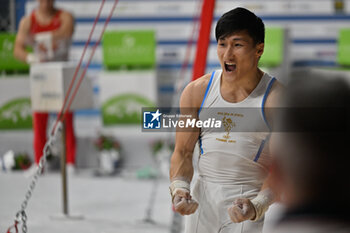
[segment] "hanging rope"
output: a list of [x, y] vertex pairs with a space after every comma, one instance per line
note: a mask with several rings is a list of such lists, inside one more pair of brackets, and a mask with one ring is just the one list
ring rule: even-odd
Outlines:
[[192, 49], [195, 39], [196, 34], [198, 38], [198, 28], [198, 21], [200, 14], [200, 10], [203, 3], [203, 0], [197, 0], [197, 5], [195, 14], [193, 17], [192, 29], [191, 34], [186, 46], [186, 50], [183, 65], [182, 63], [179, 79], [176, 86], [176, 94], [181, 92], [182, 89], [184, 85], [185, 74], [189, 64], [189, 62], [191, 58]]
[[182, 62], [180, 73], [178, 78], [175, 83], [174, 93], [172, 99], [171, 107], [173, 108], [177, 106], [182, 90], [186, 84], [185, 82], [186, 72], [189, 66], [189, 65], [191, 58], [192, 48], [195, 41], [195, 37], [198, 36], [198, 24], [200, 13], [202, 3], [203, 5], [203, 0], [197, 0], [197, 4], [195, 8], [196, 10], [193, 16], [192, 29], [190, 36], [187, 42], [185, 54], [183, 64]]
[[52, 127], [52, 131], [56, 128], [57, 124], [58, 121], [62, 121], [62, 114], [65, 110], [66, 106], [66, 104], [70, 95], [72, 88], [79, 70], [80, 70], [81, 65], [87, 49], [90, 42], [97, 23], [100, 17], [105, 1], [106, 0], [102, 0], [98, 13], [95, 18], [92, 28], [89, 34], [88, 39], [85, 44], [82, 54], [79, 60], [79, 62], [75, 70], [73, 77], [71, 81], [67, 92], [65, 96], [63, 104], [60, 110], [53, 128]]
[[[64, 120], [66, 114], [69, 110], [72, 103], [89, 66], [96, 49], [100, 42], [102, 38], [104, 32], [112, 16], [118, 2], [118, 0], [115, 0], [108, 17], [105, 22], [103, 29], [100, 34], [99, 38], [96, 42], [90, 55], [88, 62], [84, 68], [83, 72], [80, 77], [77, 84], [74, 89], [72, 94], [70, 97], [70, 93], [74, 84], [77, 75], [81, 65], [88, 45], [90, 41], [96, 25], [99, 19], [105, 0], [102, 0], [98, 13], [96, 17], [83, 51], [71, 82], [63, 104], [61, 109], [55, 122], [52, 128], [48, 139], [43, 149], [43, 155], [40, 160], [36, 171], [29, 186], [29, 188], [21, 205], [21, 209], [17, 213], [13, 224], [8, 228], [7, 233], [12, 233], [14, 229], [14, 232], [18, 233], [18, 225], [23, 224], [21, 229], [23, 233], [27, 233], [27, 216], [25, 210], [31, 197], [37, 183], [39, 176], [41, 175], [46, 163], [47, 157], [49, 155], [49, 151], [56, 139], [58, 135], [62, 128], [62, 123]], [[67, 101], [68, 105], [66, 107]]]
[[86, 65], [79, 79], [76, 87], [70, 99], [66, 109], [64, 113], [64, 117], [65, 116], [69, 109], [78, 91], [80, 85], [82, 81], [85, 76], [87, 69], [89, 66], [93, 56], [103, 36], [105, 29], [106, 29], [109, 22], [117, 5], [118, 1], [119, 0], [115, 0], [109, 15], [105, 22], [104, 26], [100, 35], [93, 48], [92, 52]]

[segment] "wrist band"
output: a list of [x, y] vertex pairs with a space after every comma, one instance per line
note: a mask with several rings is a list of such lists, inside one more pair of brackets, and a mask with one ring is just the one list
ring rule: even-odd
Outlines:
[[258, 195], [253, 199], [251, 201], [254, 207], [255, 211], [256, 214], [254, 219], [250, 219], [253, 221], [256, 221], [260, 219], [265, 213], [268, 209], [269, 207], [272, 203], [274, 199], [274, 196], [270, 189], [265, 189], [261, 191], [260, 191]]
[[173, 199], [177, 189], [181, 188], [190, 191], [190, 183], [187, 182], [182, 180], [174, 180], [170, 185], [169, 187], [171, 196], [172, 198]]
[[28, 64], [39, 63], [40, 61], [38, 57], [34, 54], [32, 53], [28, 53], [26, 57], [26, 61]]

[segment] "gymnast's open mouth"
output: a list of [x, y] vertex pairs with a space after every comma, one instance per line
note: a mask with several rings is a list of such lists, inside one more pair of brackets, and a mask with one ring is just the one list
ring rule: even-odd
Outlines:
[[236, 64], [234, 63], [224, 62], [224, 64], [226, 72], [232, 72], [236, 70]]

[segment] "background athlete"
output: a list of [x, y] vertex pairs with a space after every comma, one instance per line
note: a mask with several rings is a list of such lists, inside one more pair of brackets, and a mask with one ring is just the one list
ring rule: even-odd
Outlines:
[[[191, 132], [176, 131], [176, 145], [172, 156], [170, 172], [171, 183], [170, 187], [173, 203], [176, 211], [183, 215], [191, 215], [186, 219], [185, 232], [190, 233], [237, 232], [262, 232], [263, 216], [268, 207], [273, 201], [273, 194], [264, 183], [267, 176], [270, 163], [269, 153], [263, 149], [268, 136], [269, 129], [268, 125], [271, 121], [271, 114], [267, 109], [273, 105], [282, 86], [272, 77], [258, 68], [258, 62], [264, 51], [264, 25], [261, 19], [251, 12], [243, 8], [236, 8], [224, 14], [217, 23], [215, 31], [217, 42], [217, 53], [222, 69], [206, 75], [187, 85], [182, 94], [180, 101], [181, 113], [203, 120], [208, 116], [222, 120], [226, 131], [217, 132], [211, 129], [196, 129]], [[192, 154], [198, 140], [200, 148], [200, 155], [198, 163], [199, 178], [196, 182], [192, 191], [193, 199], [190, 193], [190, 184], [193, 174]], [[257, 129], [256, 132], [241, 131], [235, 133], [235, 128], [244, 129], [246, 126]], [[245, 108], [251, 108], [256, 110], [249, 113], [244, 113]], [[221, 111], [211, 111], [217, 108]]]
[[[15, 43], [14, 54], [16, 58], [29, 64], [56, 61], [68, 61], [69, 47], [74, 29], [74, 17], [68, 12], [54, 7], [54, 0], [37, 0], [38, 6], [29, 16], [25, 16], [21, 19], [18, 32]], [[33, 112], [34, 149], [35, 161], [38, 164], [42, 155], [42, 151], [46, 141], [48, 113], [44, 112]], [[65, 115], [66, 135], [66, 142], [67, 164], [69, 165], [68, 170], [72, 169], [75, 162], [76, 144], [73, 125], [73, 114], [69, 112]], [[28, 45], [33, 47], [33, 52], [29, 52], [25, 49]]]

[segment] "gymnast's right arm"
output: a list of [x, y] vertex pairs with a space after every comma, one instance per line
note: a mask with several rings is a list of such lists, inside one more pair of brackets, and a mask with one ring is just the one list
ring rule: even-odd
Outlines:
[[[193, 168], [192, 159], [194, 148], [199, 137], [200, 129], [198, 128], [190, 128], [192, 129], [181, 130], [177, 130], [175, 148], [171, 159], [170, 170], [170, 179], [171, 181], [170, 190], [175, 211], [183, 215], [188, 215], [194, 213], [198, 207], [198, 203], [191, 198], [190, 191], [190, 184], [193, 174]], [[182, 94], [180, 100], [180, 109], [182, 115], [190, 115], [194, 118], [198, 119], [198, 111], [203, 98], [205, 89], [208, 82], [208, 75], [207, 75], [187, 85]]]
[[[170, 179], [171, 181], [170, 190], [175, 211], [176, 211], [182, 215], [188, 215], [194, 213], [198, 207], [198, 203], [193, 200], [190, 195], [190, 183], [192, 179], [193, 173], [192, 156], [194, 149], [196, 143], [199, 135], [199, 130], [195, 129], [183, 132], [177, 129], [176, 135], [176, 139], [175, 148], [173, 154], [171, 158], [170, 171]], [[190, 83], [184, 90], [181, 96], [180, 100], [180, 104], [181, 114], [186, 115], [190, 115], [197, 116], [197, 112], [193, 112], [193, 103], [192, 105], [193, 97], [192, 99], [193, 91], [193, 83]]]
[[14, 47], [14, 57], [19, 60], [24, 62], [31, 63], [40, 62], [39, 58], [35, 57], [35, 55], [26, 51], [26, 45], [28, 42], [30, 38], [30, 32], [29, 34], [30, 26], [30, 20], [29, 16], [26, 16], [21, 19], [19, 26], [18, 32], [16, 36], [16, 39]]

